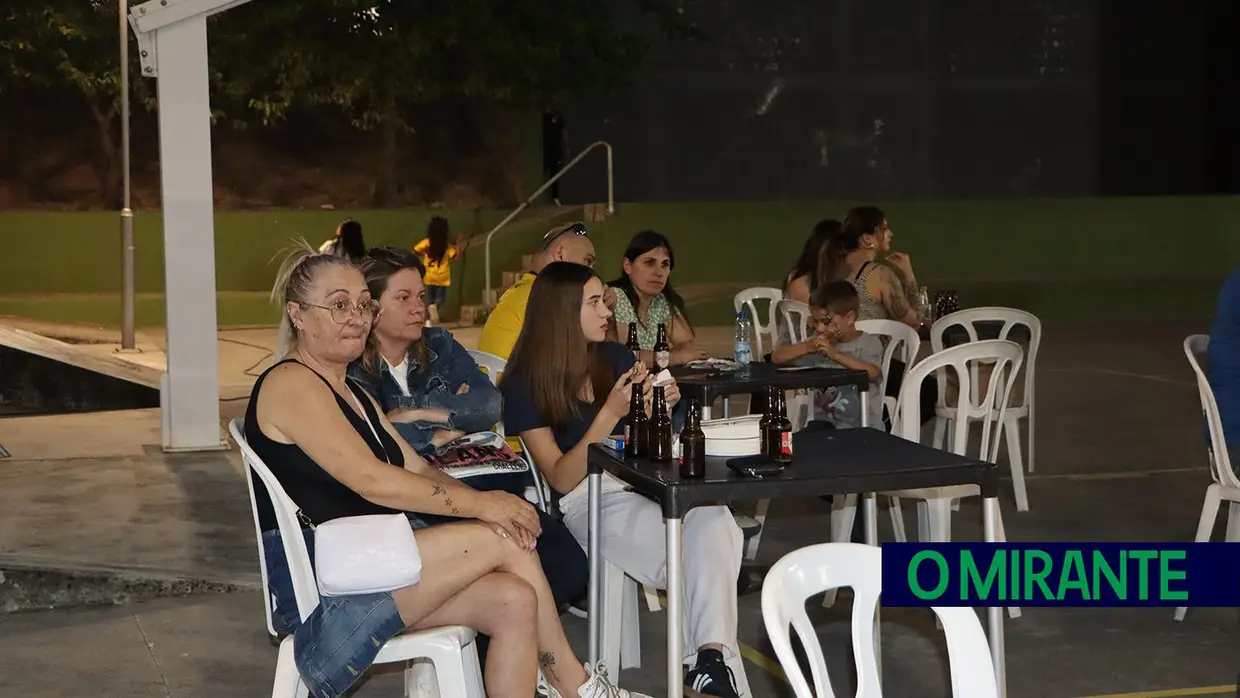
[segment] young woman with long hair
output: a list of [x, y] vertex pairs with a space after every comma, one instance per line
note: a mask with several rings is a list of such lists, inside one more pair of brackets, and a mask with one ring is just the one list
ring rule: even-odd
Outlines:
[[675, 264], [674, 252], [670, 242], [665, 236], [651, 229], [639, 233], [630, 240], [622, 258], [622, 274], [608, 284], [615, 292], [614, 320], [619, 341], [624, 342], [628, 335], [630, 325], [636, 322], [642, 362], [649, 366], [654, 366], [653, 346], [657, 340], [657, 328], [660, 323], [667, 327], [671, 349], [670, 365], [682, 365], [690, 361], [707, 358], [707, 354], [698, 346], [682, 298], [671, 285], [670, 276]]
[[[586, 456], [587, 446], [621, 430], [629, 409], [633, 382], [650, 395], [654, 378], [624, 345], [606, 340], [611, 314], [604, 301], [605, 286], [590, 267], [557, 261], [542, 269], [532, 287], [525, 321], [501, 385], [506, 431], [522, 437], [530, 454], [552, 488], [566, 525], [584, 548], [588, 542]], [[742, 535], [727, 507], [713, 506], [692, 509], [684, 520], [685, 648], [693, 653], [684, 659], [691, 665], [684, 684], [707, 695], [729, 698], [750, 694], [737, 645], [737, 582], [742, 560]], [[626, 489], [620, 481], [605, 475], [602, 498], [602, 555], [641, 583], [666, 588], [665, 528], [659, 505]], [[670, 406], [679, 400], [674, 380], [666, 389]]]
[[[908, 255], [901, 252], [892, 251], [893, 232], [883, 211], [873, 206], [858, 206], [848, 212], [838, 233], [828, 241], [821, 277], [823, 281], [842, 279], [849, 281], [856, 287], [859, 299], [858, 320], [882, 319], [900, 321], [916, 330], [920, 325], [918, 285]], [[932, 419], [938, 399], [937, 381], [927, 378], [920, 388], [919, 402], [923, 423]], [[899, 395], [906, 367], [896, 358], [890, 363], [886, 394], [895, 397]], [[878, 261], [880, 255], [884, 257], [883, 264]]]
[[819, 271], [825, 252], [827, 243], [841, 228], [840, 222], [835, 220], [823, 220], [816, 224], [805, 242], [799, 258], [787, 275], [783, 287], [784, 297], [808, 304], [814, 291], [819, 284]]

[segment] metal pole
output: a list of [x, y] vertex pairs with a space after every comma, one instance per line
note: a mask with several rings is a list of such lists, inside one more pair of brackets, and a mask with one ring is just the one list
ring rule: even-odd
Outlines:
[[129, 30], [128, 21], [128, 0], [119, 0], [119, 29], [120, 43], [119, 68], [120, 72], [123, 192], [123, 203], [121, 212], [122, 262], [122, 335], [121, 346], [123, 350], [135, 350], [134, 275], [134, 252], [133, 213], [131, 209], [130, 128], [129, 74], [128, 57]]

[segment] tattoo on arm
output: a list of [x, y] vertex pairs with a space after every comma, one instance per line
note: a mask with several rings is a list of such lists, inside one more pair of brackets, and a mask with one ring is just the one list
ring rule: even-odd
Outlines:
[[442, 496], [444, 500], [444, 504], [449, 508], [450, 514], [455, 516], [459, 514], [459, 508], [453, 505], [453, 501], [449, 495], [448, 495], [446, 487], [441, 483], [436, 482], [433, 486], [433, 496]]
[[907, 314], [911, 308], [907, 298], [904, 294], [893, 292], [888, 294], [888, 300], [887, 309], [893, 320], [902, 320]]

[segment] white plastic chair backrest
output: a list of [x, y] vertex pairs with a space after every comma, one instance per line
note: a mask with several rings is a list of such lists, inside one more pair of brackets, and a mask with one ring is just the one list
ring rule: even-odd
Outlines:
[[1183, 349], [1196, 376], [1203, 413], [1206, 418], [1209, 436], [1209, 446], [1213, 481], [1225, 486], [1240, 488], [1240, 481], [1231, 466], [1230, 457], [1216, 400], [1211, 387], [1202, 368], [1202, 363], [1207, 355], [1210, 339], [1209, 335], [1190, 335], [1184, 340]]
[[[985, 321], [997, 321], [1002, 323], [998, 339], [1007, 339], [1011, 330], [1022, 325], [1028, 328], [1030, 335], [1029, 349], [1026, 357], [1024, 393], [1021, 404], [1009, 406], [1013, 408], [1027, 408], [1032, 404], [1034, 397], [1036, 359], [1040, 344], [1042, 330], [1040, 320], [1034, 315], [1025, 311], [1006, 307], [981, 307], [958, 311], [942, 317], [933, 324], [930, 330], [932, 351], [936, 353], [944, 349], [943, 336], [946, 330], [953, 326], [961, 326], [966, 332], [971, 343], [979, 340], [975, 323]], [[947, 393], [944, 374], [940, 373], [937, 377], [940, 401]], [[975, 391], [980, 383], [975, 367], [972, 386]], [[971, 395], [971, 399], [977, 400], [978, 395]]]
[[[776, 306], [783, 297], [783, 290], [772, 287], [753, 287], [740, 291], [734, 298], [734, 306], [735, 312], [740, 313], [744, 309], [753, 323], [756, 346], [757, 351], [753, 353], [754, 359], [760, 361], [767, 351], [764, 345], [764, 336], [769, 337], [767, 344], [773, 350], [777, 342]], [[764, 323], [759, 313], [757, 305], [759, 300], [765, 300], [769, 302], [766, 311]]]
[[[882, 590], [882, 556], [880, 547], [851, 543], [823, 543], [802, 548], [782, 557], [765, 576], [762, 592], [763, 619], [769, 639], [797, 698], [834, 698], [821, 645], [814, 626], [806, 611], [807, 598], [828, 590], [849, 587], [853, 589], [851, 628], [857, 679], [856, 698], [881, 698], [882, 694], [874, 646], [875, 613]], [[941, 620], [947, 644], [953, 698], [997, 698], [998, 689], [988, 644], [980, 622], [972, 609], [965, 607], [934, 607], [933, 611]], [[810, 665], [814, 689], [810, 688], [794, 652], [790, 626], [800, 640]]]
[[[981, 423], [981, 444], [979, 457], [987, 462], [996, 463], [1000, 444], [1004, 411], [1008, 406], [1024, 356], [1022, 346], [1010, 340], [995, 339], [970, 342], [931, 354], [916, 364], [907, 372], [898, 397], [899, 422], [896, 434], [908, 440], [921, 442], [920, 387], [924, 379], [933, 374], [942, 374], [952, 369], [958, 376], [960, 390], [953, 420], [953, 432], [948, 442], [948, 451], [967, 457], [971, 419]], [[981, 364], [993, 365], [987, 393], [974, 402], [966, 397], [975, 394], [976, 367]]]
[[296, 515], [298, 508], [285, 492], [276, 478], [248, 444], [243, 434], [241, 420], [235, 419], [230, 422], [230, 432], [241, 449], [244, 465], [258, 475], [266, 490], [274, 510], [287, 561], [300, 618], [304, 622], [319, 604], [318, 588], [299, 520]]
[[[261, 524], [259, 518], [253, 472], [251, 468], [243, 462], [243, 469], [250, 499], [258, 549], [264, 604], [266, 614], [265, 619], [268, 631], [273, 637], [278, 637], [273, 622], [273, 612], [274, 600], [270, 588], [265, 557], [266, 553], [263, 541]], [[238, 432], [233, 430], [241, 428], [232, 426], [237, 420], [230, 424], [230, 430], [239, 443]]]
[[[498, 387], [498, 383], [506, 367], [506, 361], [499, 357], [473, 348], [467, 352], [483, 372], [487, 374], [494, 386]], [[503, 421], [494, 425], [493, 430], [501, 436], [505, 436]]]
[[522, 455], [527, 462], [533, 479], [536, 492], [536, 496], [538, 500], [537, 505], [540, 510], [548, 514], [553, 513], [550, 511], [551, 493], [550, 486], [542, 475], [536, 463], [532, 454], [522, 438], [518, 437], [522, 451]]
[[898, 321], [876, 320], [857, 321], [856, 328], [866, 333], [888, 338], [883, 358], [881, 388], [880, 394], [885, 396], [889, 379], [891, 360], [898, 357], [904, 363], [906, 371], [915, 362], [920, 351], [921, 340], [918, 332], [906, 324]]
[[805, 341], [808, 337], [808, 325], [811, 313], [808, 304], [792, 299], [784, 299], [779, 302], [777, 306], [784, 323], [789, 329], [790, 337], [793, 344]]

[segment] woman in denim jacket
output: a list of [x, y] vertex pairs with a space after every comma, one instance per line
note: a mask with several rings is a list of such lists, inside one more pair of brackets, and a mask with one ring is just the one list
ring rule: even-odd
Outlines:
[[[361, 264], [371, 296], [378, 301], [379, 309], [362, 358], [350, 364], [349, 373], [374, 396], [402, 436], [421, 456], [463, 434], [492, 429], [500, 420], [501, 395], [465, 349], [446, 329], [425, 327], [426, 309], [421, 260], [409, 251], [394, 247], [373, 248]], [[561, 609], [584, 596], [588, 583], [587, 556], [565, 525], [541, 511], [542, 532], [536, 547], [554, 596]], [[506, 474], [461, 481], [483, 491], [502, 488], [489, 478], [511, 478]], [[438, 518], [423, 516], [431, 523], [439, 523]]]
[[380, 313], [371, 332], [363, 358], [351, 364], [349, 374], [364, 385], [378, 400], [401, 435], [422, 456], [462, 435], [491, 429], [500, 421], [501, 395], [463, 346], [446, 329], [425, 327], [426, 308], [420, 262], [415, 255], [395, 247], [373, 248], [361, 264], [369, 287], [380, 303]]

